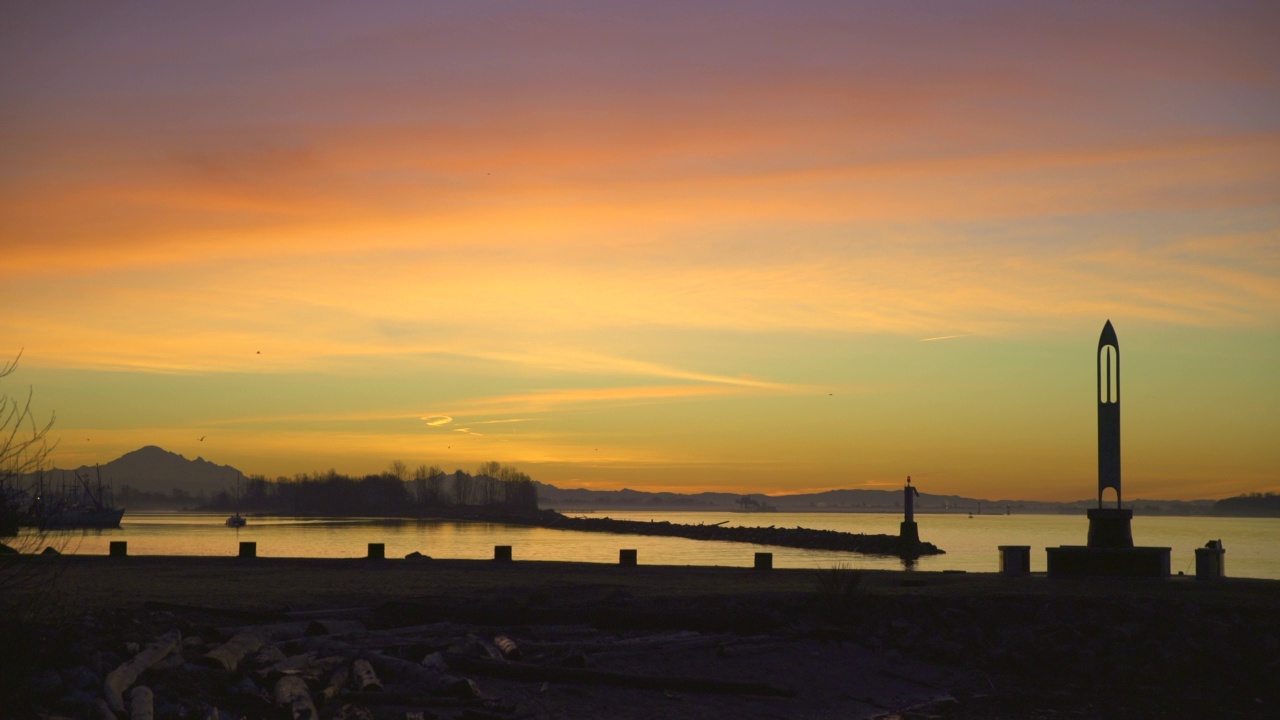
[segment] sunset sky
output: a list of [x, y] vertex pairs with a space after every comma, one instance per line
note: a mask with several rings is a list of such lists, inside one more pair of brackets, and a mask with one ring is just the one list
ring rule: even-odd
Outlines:
[[0, 9], [0, 356], [24, 355], [0, 391], [32, 399], [39, 417], [56, 414], [54, 466], [103, 463], [147, 444], [271, 477], [311, 471], [382, 472], [393, 460], [467, 470], [494, 459], [561, 487], [785, 493], [837, 488], [898, 487], [910, 473], [924, 493], [1073, 501], [1096, 495], [1095, 350], [1104, 321], [1111, 319], [1121, 341], [1124, 497], [1193, 499], [1280, 488], [1280, 3], [1145, 3], [593, 2], [575, 3], [9, 2]]

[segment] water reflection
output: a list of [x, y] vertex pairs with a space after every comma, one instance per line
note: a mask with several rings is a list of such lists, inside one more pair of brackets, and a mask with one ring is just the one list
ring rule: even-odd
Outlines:
[[[59, 538], [66, 543], [62, 552], [107, 555], [110, 540], [127, 540], [129, 555], [183, 555], [236, 556], [240, 540], [256, 542], [261, 557], [365, 557], [368, 543], [385, 543], [387, 558], [400, 558], [415, 551], [438, 558], [492, 559], [494, 545], [512, 545], [515, 560], [545, 560], [617, 563], [619, 548], [637, 549], [639, 564], [753, 566], [755, 551], [773, 552], [774, 567], [829, 568], [838, 565], [855, 568], [894, 570], [996, 572], [999, 568], [997, 545], [1012, 544], [1032, 545], [1032, 572], [1045, 571], [1044, 547], [1084, 543], [1088, 521], [1081, 515], [932, 515], [918, 515], [921, 539], [939, 545], [947, 554], [914, 559], [673, 538], [579, 532], [484, 523], [384, 518], [290, 518], [253, 516], [244, 528], [226, 528], [224, 515], [185, 513], [128, 513], [119, 529], [72, 532]], [[1172, 547], [1172, 570], [1191, 570], [1194, 551], [1209, 539], [1223, 538], [1230, 575], [1280, 579], [1280, 519], [1148, 516], [1134, 519], [1134, 538], [1143, 544]], [[767, 523], [745, 514], [693, 512], [614, 512], [598, 514], [626, 520], [667, 520], [673, 523], [751, 525], [765, 524], [877, 534], [896, 534], [901, 516], [848, 513], [770, 513]]]

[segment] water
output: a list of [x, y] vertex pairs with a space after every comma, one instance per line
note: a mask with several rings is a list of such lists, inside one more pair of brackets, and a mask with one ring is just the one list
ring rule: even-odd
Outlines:
[[[249, 518], [249, 526], [238, 529], [224, 527], [224, 514], [127, 513], [120, 529], [72, 533], [63, 552], [106, 555], [110, 540], [127, 540], [130, 555], [236, 556], [239, 541], [256, 541], [259, 557], [364, 557], [369, 542], [385, 543], [387, 557], [401, 557], [415, 550], [437, 558], [491, 559], [494, 545], [512, 545], [515, 560], [549, 560], [617, 563], [620, 548], [635, 548], [641, 564], [752, 566], [756, 550], [773, 552], [775, 567], [826, 568], [836, 564], [869, 569], [903, 569], [899, 558], [674, 538], [592, 533], [482, 523], [382, 518]], [[921, 538], [947, 551], [945, 555], [920, 558], [914, 568], [927, 571], [956, 570], [993, 573], [999, 570], [998, 545], [1031, 545], [1032, 571], [1046, 570], [1045, 546], [1085, 544], [1088, 519], [1074, 515], [1000, 515], [918, 514]], [[1280, 579], [1280, 519], [1140, 516], [1132, 520], [1135, 544], [1171, 547], [1171, 571], [1194, 574], [1194, 549], [1220, 537], [1226, 550], [1226, 567], [1228, 576]], [[593, 517], [692, 524], [728, 521], [727, 525], [797, 527], [877, 534], [897, 534], [901, 515], [853, 513], [800, 513], [658, 512], [613, 511], [594, 513]]]

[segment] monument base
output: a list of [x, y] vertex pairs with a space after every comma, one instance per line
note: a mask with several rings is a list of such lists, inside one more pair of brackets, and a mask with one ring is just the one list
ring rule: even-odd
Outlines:
[[1092, 508], [1087, 511], [1089, 526], [1087, 545], [1091, 548], [1134, 548], [1131, 529], [1132, 509], [1110, 508]]
[[903, 521], [900, 525], [900, 539], [903, 543], [910, 544], [920, 544], [917, 523], [913, 521]]
[[1048, 577], [1117, 576], [1146, 577], [1168, 577], [1170, 573], [1170, 547], [1130, 547], [1124, 548], [1104, 547], [1063, 546], [1046, 548]]

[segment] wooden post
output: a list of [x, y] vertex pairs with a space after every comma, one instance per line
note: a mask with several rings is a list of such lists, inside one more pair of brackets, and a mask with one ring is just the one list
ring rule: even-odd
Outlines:
[[109, 546], [109, 553], [111, 557], [123, 557], [127, 556], [127, 541], [110, 541]]
[[637, 549], [620, 549], [619, 562], [620, 566], [637, 566]]
[[248, 541], [241, 541], [239, 544], [239, 557], [244, 558], [256, 558], [256, 542]]
[[497, 562], [512, 562], [512, 546], [506, 545], [500, 545], [494, 547], [494, 560]]
[[771, 570], [772, 566], [773, 554], [765, 552], [757, 552], [755, 555], [755, 559], [754, 568], [757, 570]]
[[368, 559], [379, 560], [385, 559], [385, 543], [368, 543]]

